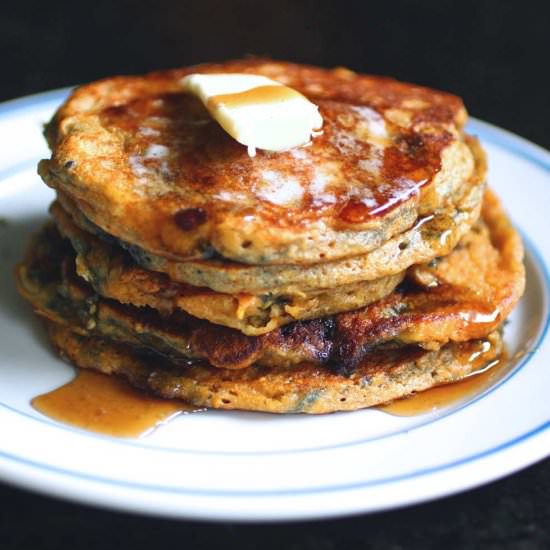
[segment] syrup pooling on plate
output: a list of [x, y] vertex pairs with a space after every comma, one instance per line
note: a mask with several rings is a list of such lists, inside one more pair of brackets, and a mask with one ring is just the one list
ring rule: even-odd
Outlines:
[[376, 408], [396, 416], [415, 416], [440, 411], [451, 406], [467, 400], [486, 390], [504, 375], [509, 364], [505, 350], [498, 359], [488, 362], [484, 359], [484, 355], [490, 350], [491, 344], [488, 340], [480, 342], [479, 350], [472, 353], [469, 359], [478, 369], [460, 381], [435, 387], [389, 403]]
[[190, 406], [181, 401], [160, 399], [149, 395], [132, 387], [121, 378], [81, 369], [73, 380], [57, 389], [32, 399], [33, 407], [47, 416], [64, 423], [91, 431], [108, 435], [128, 438], [141, 437], [149, 434], [155, 429], [183, 413], [195, 412], [199, 409]]

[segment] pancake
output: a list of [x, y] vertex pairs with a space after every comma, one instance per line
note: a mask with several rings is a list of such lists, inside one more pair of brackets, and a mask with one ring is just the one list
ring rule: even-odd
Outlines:
[[[474, 154], [462, 130], [467, 116], [461, 100], [452, 95], [380, 77], [360, 75], [344, 69], [333, 70], [255, 59], [250, 59], [131, 77], [112, 78], [78, 88], [58, 111], [46, 130], [53, 157], [40, 163], [39, 171], [46, 183], [71, 198], [86, 217], [104, 231], [157, 256], [180, 261], [214, 256], [249, 264], [311, 264], [364, 255], [412, 227], [419, 218], [456, 206], [452, 199], [472, 177], [475, 169]], [[191, 72], [232, 72], [262, 74], [293, 87], [317, 104], [324, 119], [323, 133], [308, 146], [277, 153], [261, 151], [253, 158], [212, 120], [198, 99], [182, 92], [181, 79]]]
[[174, 360], [205, 359], [215, 366], [226, 369], [240, 369], [254, 364], [281, 368], [294, 367], [304, 362], [316, 365], [331, 364], [340, 369], [352, 369], [376, 349], [414, 344], [434, 350], [450, 342], [461, 342], [485, 337], [499, 327], [521, 295], [524, 284], [523, 251], [521, 242], [494, 195], [487, 193], [484, 204], [483, 218], [450, 255], [431, 264], [412, 268], [405, 283], [388, 297], [360, 310], [305, 322], [296, 322], [260, 337], [248, 337], [235, 330], [217, 326], [188, 316], [174, 315], [164, 318], [152, 309], [127, 306], [99, 296], [74, 272], [74, 251], [68, 243], [62, 240], [54, 227], [50, 224], [34, 239], [17, 273], [19, 290], [40, 315], [83, 335], [97, 336], [163, 354]]
[[133, 385], [170, 399], [179, 398], [194, 406], [221, 409], [237, 409], [278, 413], [307, 413], [314, 414], [354, 410], [377, 405], [443, 384], [460, 380], [497, 360], [502, 350], [502, 342], [499, 333], [492, 333], [486, 340], [474, 340], [459, 344], [449, 344], [436, 352], [413, 348], [381, 351], [371, 354], [348, 375], [304, 362], [293, 369], [256, 367], [239, 370], [218, 369], [205, 365], [178, 366], [164, 360], [141, 353], [130, 347], [103, 339], [75, 334], [68, 328], [49, 321], [48, 325], [50, 337], [63, 358], [80, 367], [94, 369], [107, 374], [123, 376]]
[[156, 311], [149, 308], [139, 309], [100, 297], [81, 279], [75, 276], [71, 261], [63, 255], [63, 248], [51, 248], [56, 239], [55, 233], [50, 226], [35, 239], [33, 247], [34, 258], [19, 267], [17, 273], [19, 291], [33, 306], [36, 313], [44, 318], [66, 327], [82, 335], [96, 335], [151, 352], [178, 362], [205, 360], [215, 367], [230, 369], [240, 369], [254, 364], [284, 366], [291, 366], [304, 361], [320, 364], [327, 361], [332, 343], [329, 337], [333, 326], [332, 319], [311, 321], [306, 324], [295, 323], [281, 331], [275, 331], [261, 338], [246, 336], [235, 330], [219, 326], [182, 314], [175, 314], [168, 318], [162, 318]]
[[79, 227], [127, 250], [138, 264], [146, 269], [166, 273], [172, 280], [231, 294], [243, 293], [254, 294], [268, 293], [294, 295], [321, 288], [333, 288], [363, 281], [370, 281], [397, 274], [406, 269], [412, 264], [429, 262], [436, 257], [448, 254], [478, 219], [483, 195], [486, 166], [485, 157], [477, 141], [469, 139], [475, 152], [476, 168], [470, 181], [466, 182], [456, 194], [454, 207], [440, 210], [418, 219], [412, 228], [387, 241], [376, 250], [364, 255], [337, 261], [320, 263], [313, 265], [289, 265], [255, 266], [232, 262], [223, 259], [180, 262], [176, 262], [148, 253], [136, 246], [112, 237], [86, 218], [75, 203], [65, 193], [58, 193], [58, 200]]
[[490, 191], [485, 194], [482, 215], [482, 223], [477, 224], [469, 234], [465, 236], [451, 254], [426, 265], [412, 267], [407, 274], [409, 288], [395, 293], [371, 306], [355, 312], [344, 313], [336, 317], [336, 333], [341, 335], [338, 348], [332, 358], [336, 361], [344, 359], [349, 363], [361, 360], [369, 346], [384, 341], [398, 340], [401, 344], [415, 343], [429, 349], [436, 349], [448, 341], [463, 341], [482, 337], [501, 324], [508, 316], [523, 294], [525, 286], [524, 250], [520, 236], [513, 227], [496, 196]]
[[199, 318], [237, 329], [248, 335], [264, 334], [296, 320], [316, 318], [363, 307], [390, 294], [405, 276], [403, 272], [372, 281], [362, 281], [341, 286], [335, 289], [310, 289], [288, 293], [278, 293], [274, 291], [267, 291], [261, 294], [240, 293], [236, 295], [216, 292], [210, 289], [172, 282], [166, 274], [144, 269], [137, 265], [123, 249], [78, 228], [59, 205], [55, 202], [50, 209], [56, 221], [57, 226], [62, 235], [70, 240], [77, 254], [76, 259], [77, 273], [89, 283], [97, 293], [125, 304], [152, 307], [167, 315], [179, 309]]

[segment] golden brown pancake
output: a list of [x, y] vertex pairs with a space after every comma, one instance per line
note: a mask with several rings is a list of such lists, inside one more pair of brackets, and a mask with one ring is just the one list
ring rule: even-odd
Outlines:
[[[75, 91], [54, 117], [47, 130], [53, 158], [41, 162], [38, 170], [46, 182], [73, 200], [84, 215], [104, 231], [159, 257], [178, 260], [216, 256], [251, 264], [311, 264], [356, 256], [375, 250], [391, 238], [411, 228], [419, 218], [457, 206], [454, 200], [475, 172], [474, 152], [462, 131], [467, 116], [459, 97], [380, 77], [360, 75], [344, 69], [333, 70], [255, 59], [199, 66], [136, 77], [118, 77], [86, 85]], [[254, 159], [212, 119], [198, 100], [182, 91], [181, 78], [192, 72], [239, 72], [265, 75], [293, 87], [317, 104], [324, 119], [323, 135], [315, 138], [311, 145], [279, 153], [260, 151]]]
[[481, 223], [476, 225], [462, 240], [452, 253], [429, 264], [411, 267], [406, 278], [410, 283], [407, 289], [398, 291], [362, 310], [342, 314], [336, 317], [337, 326], [336, 331], [344, 336], [339, 341], [339, 349], [333, 359], [353, 362], [353, 357], [361, 358], [368, 347], [382, 341], [397, 340], [403, 344], [415, 343], [432, 350], [449, 341], [465, 341], [483, 336], [497, 327], [506, 319], [521, 297], [525, 286], [524, 252], [521, 238], [512, 225], [495, 195], [489, 191], [485, 195]]
[[292, 369], [280, 368], [251, 367], [240, 370], [217, 369], [206, 365], [179, 366], [139, 352], [128, 346], [103, 339], [79, 335], [60, 325], [48, 322], [50, 337], [61, 355], [77, 366], [101, 371], [107, 374], [123, 376], [132, 384], [166, 398], [178, 398], [198, 407], [251, 410], [278, 413], [305, 413], [314, 414], [354, 410], [377, 405], [443, 384], [460, 380], [499, 359], [502, 348], [500, 333], [492, 333], [486, 340], [473, 340], [458, 344], [450, 344], [434, 352], [412, 347], [374, 352], [367, 357], [348, 375], [321, 366], [303, 363]]
[[405, 284], [387, 298], [359, 310], [305, 322], [297, 322], [260, 337], [248, 337], [234, 330], [177, 314], [163, 318], [154, 309], [125, 306], [99, 296], [74, 273], [74, 252], [69, 244], [61, 240], [55, 228], [49, 225], [32, 242], [25, 261], [18, 269], [18, 285], [21, 292], [33, 305], [37, 313], [84, 335], [94, 335], [142, 348], [176, 359], [205, 359], [215, 366], [228, 369], [244, 368], [254, 364], [278, 367], [293, 367], [302, 362], [335, 365], [339, 368], [351, 369], [376, 349], [414, 344], [433, 349], [452, 341], [459, 342], [482, 338], [499, 327], [521, 295], [524, 284], [521, 242], [494, 196], [488, 193], [484, 205], [484, 218], [450, 255], [429, 265], [412, 268]]
[[[522, 242], [492, 192], [485, 192], [486, 158], [478, 140], [463, 133], [467, 115], [461, 100], [452, 95], [386, 78], [261, 59], [248, 59], [127, 77], [110, 78], [77, 88], [57, 111], [45, 130], [52, 157], [39, 163], [39, 175], [58, 193], [51, 221], [33, 239], [16, 275], [19, 291], [45, 321], [52, 341], [62, 356], [78, 366], [125, 377], [133, 384], [165, 397], [182, 399], [195, 406], [286, 413], [321, 413], [370, 407], [465, 377], [497, 361], [502, 350], [501, 327], [525, 288]], [[258, 151], [254, 158], [221, 128], [197, 98], [184, 91], [182, 78], [193, 72], [262, 74], [297, 90], [317, 105], [325, 123], [310, 144], [280, 152]]]
[[370, 281], [398, 273], [415, 263], [425, 263], [436, 257], [448, 254], [478, 219], [483, 195], [486, 166], [484, 154], [476, 141], [472, 141], [476, 162], [476, 169], [472, 178], [456, 194], [454, 206], [434, 212], [418, 219], [412, 228], [388, 240], [377, 249], [361, 256], [311, 265], [263, 265], [255, 266], [232, 262], [223, 259], [177, 262], [149, 253], [134, 245], [114, 238], [104, 232], [84, 216], [74, 201], [63, 193], [58, 193], [58, 201], [71, 216], [73, 221], [84, 230], [97, 235], [111, 243], [115, 242], [130, 253], [136, 262], [144, 268], [165, 273], [174, 281], [190, 284], [196, 287], [207, 287], [217, 291], [232, 294], [244, 293], [253, 294], [269, 293], [292, 295], [322, 288], [333, 288], [363, 281]]
[[335, 289], [313, 289], [297, 290], [292, 293], [279, 293], [275, 291], [266, 291], [260, 294], [242, 293], [234, 295], [216, 292], [207, 288], [172, 282], [166, 274], [144, 269], [136, 264], [126, 251], [115, 244], [109, 243], [77, 227], [59, 204], [54, 202], [51, 209], [60, 233], [70, 240], [76, 252], [76, 268], [79, 275], [92, 285], [98, 294], [121, 302], [141, 307], [148, 306], [167, 314], [179, 309], [199, 318], [237, 329], [248, 335], [260, 335], [297, 320], [316, 318], [363, 307], [389, 294], [403, 280], [404, 272], [391, 275], [372, 281], [362, 281], [341, 286]]

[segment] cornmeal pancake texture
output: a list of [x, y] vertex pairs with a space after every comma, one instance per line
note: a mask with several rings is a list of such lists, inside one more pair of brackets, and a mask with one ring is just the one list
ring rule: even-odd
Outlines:
[[195, 406], [222, 409], [239, 409], [278, 413], [310, 413], [315, 414], [353, 410], [377, 405], [443, 384], [460, 380], [497, 360], [502, 348], [502, 340], [497, 332], [482, 340], [472, 340], [459, 344], [450, 344], [437, 351], [430, 351], [414, 348], [379, 351], [368, 356], [351, 374], [337, 372], [305, 362], [293, 369], [279, 368], [267, 368], [255, 366], [240, 370], [218, 369], [200, 364], [181, 367], [138, 352], [133, 348], [107, 340], [81, 335], [55, 323], [48, 322], [50, 337], [61, 355], [80, 367], [123, 376], [132, 384], [167, 398], [179, 398]]
[[[16, 274], [18, 290], [46, 323], [50, 337], [61, 356], [77, 366], [127, 378], [132, 384], [166, 398], [179, 398], [194, 406], [285, 413], [329, 413], [378, 405], [442, 384], [454, 382], [498, 363], [503, 351], [502, 329], [526, 287], [522, 243], [496, 196], [486, 188], [487, 158], [478, 140], [463, 131], [468, 116], [461, 100], [453, 95], [385, 78], [262, 59], [248, 59], [127, 77], [112, 77], [77, 88], [55, 114], [44, 131], [53, 155], [39, 163], [39, 174], [57, 193], [50, 210], [52, 218], [32, 239]], [[255, 156], [223, 130], [198, 99], [183, 90], [182, 79], [190, 73], [247, 73], [267, 76], [302, 93], [318, 107], [323, 119], [322, 132], [305, 145], [280, 152], [257, 151]]]
[[109, 243], [77, 227], [58, 204], [53, 204], [51, 210], [60, 232], [70, 240], [77, 253], [76, 264], [78, 274], [92, 285], [97, 293], [125, 304], [140, 306], [149, 306], [165, 313], [180, 309], [196, 317], [241, 330], [245, 334], [254, 335], [266, 333], [282, 325], [301, 319], [316, 318], [362, 307], [388, 295], [403, 279], [404, 271], [372, 281], [361, 281], [339, 286], [334, 289], [307, 289], [290, 292], [265, 291], [261, 294], [241, 293], [235, 295], [217, 292], [207, 288], [172, 282], [166, 274], [143, 269], [120, 247]]
[[[464, 237], [452, 253], [429, 263], [410, 268], [407, 279], [408, 292], [397, 291], [369, 307], [338, 316], [342, 323], [354, 324], [355, 330], [350, 333], [351, 340], [358, 343], [365, 334], [395, 338], [398, 334], [401, 341], [416, 342], [426, 346], [427, 342], [444, 341], [450, 332], [455, 340], [462, 333], [464, 339], [494, 328], [509, 314], [523, 292], [524, 284], [523, 250], [520, 238], [511, 225], [495, 196], [487, 191], [483, 208], [483, 221]], [[102, 242], [98, 248], [102, 253], [89, 250], [88, 236], [84, 237], [84, 246], [73, 233], [72, 242], [78, 252], [76, 263], [78, 273], [86, 279], [98, 294], [123, 302], [140, 306], [147, 305], [169, 315], [178, 305], [178, 285], [164, 281], [163, 275], [136, 268], [130, 260], [118, 257], [117, 249], [113, 252]], [[424, 292], [418, 292], [410, 283], [422, 288]], [[379, 320], [391, 318], [391, 324]], [[402, 277], [390, 286], [395, 286]], [[360, 332], [358, 318], [362, 327]]]
[[[40, 163], [39, 172], [47, 183], [73, 200], [84, 215], [102, 230], [155, 255], [174, 260], [220, 257], [249, 264], [312, 264], [360, 255], [378, 248], [389, 239], [413, 227], [418, 218], [454, 206], [454, 200], [475, 172], [475, 153], [463, 130], [467, 115], [461, 100], [456, 96], [385, 78], [362, 75], [343, 69], [327, 69], [256, 59], [198, 66], [137, 77], [117, 77], [79, 87], [56, 114], [46, 130], [53, 157]], [[266, 76], [298, 90], [318, 106], [324, 121], [323, 132], [308, 146], [277, 153], [261, 151], [253, 158], [210, 117], [198, 99], [182, 91], [181, 78], [193, 72], [253, 73]]]
[[486, 337], [498, 328], [523, 291], [524, 281], [521, 241], [493, 195], [488, 193], [485, 200], [483, 219], [450, 255], [428, 265], [413, 267], [408, 273], [406, 282], [387, 298], [360, 310], [306, 322], [299, 322], [261, 337], [248, 337], [234, 330], [216, 326], [189, 316], [173, 315], [165, 318], [153, 309], [140, 310], [99, 296], [75, 273], [75, 254], [68, 242], [63, 240], [51, 224], [36, 236], [18, 273], [19, 289], [39, 314], [82, 335], [109, 339], [168, 358], [174, 362], [202, 359], [221, 369], [240, 369], [256, 365], [283, 368], [296, 368], [305, 363], [341, 370], [353, 369], [375, 350], [418, 344], [422, 347], [435, 350], [451, 341], [462, 342]]
[[[476, 168], [472, 177], [464, 183], [456, 194], [454, 205], [419, 218], [411, 228], [384, 242], [380, 247], [365, 254], [346, 259], [307, 265], [254, 265], [231, 262], [223, 259], [177, 262], [146, 252], [141, 248], [118, 239], [117, 244], [129, 252], [137, 263], [145, 268], [166, 273], [172, 280], [227, 293], [256, 293], [270, 292], [290, 294], [320, 288], [332, 288], [361, 281], [372, 280], [399, 273], [413, 264], [427, 262], [436, 257], [448, 254], [478, 219], [483, 195], [486, 167], [484, 154], [476, 141], [475, 146]], [[58, 193], [58, 199], [63, 208], [70, 213], [75, 223], [85, 230], [112, 242], [114, 237], [104, 232], [83, 215], [75, 203], [63, 193]]]

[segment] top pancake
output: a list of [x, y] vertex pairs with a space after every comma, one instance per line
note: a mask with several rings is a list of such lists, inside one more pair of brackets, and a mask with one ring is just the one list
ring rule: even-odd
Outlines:
[[[412, 226], [417, 218], [447, 205], [450, 196], [472, 175], [475, 161], [461, 131], [467, 117], [462, 102], [455, 96], [379, 77], [359, 75], [344, 69], [332, 70], [254, 59], [205, 65], [135, 77], [115, 77], [78, 88], [56, 114], [46, 131], [53, 155], [51, 160], [41, 162], [39, 172], [48, 184], [70, 196], [86, 216], [104, 231], [157, 255], [180, 260], [217, 256], [252, 264], [316, 263], [365, 253]], [[318, 105], [324, 120], [323, 133], [306, 146], [279, 153], [261, 151], [253, 158], [212, 119], [197, 99], [181, 91], [181, 77], [193, 72], [230, 72], [262, 74], [296, 89]]]

